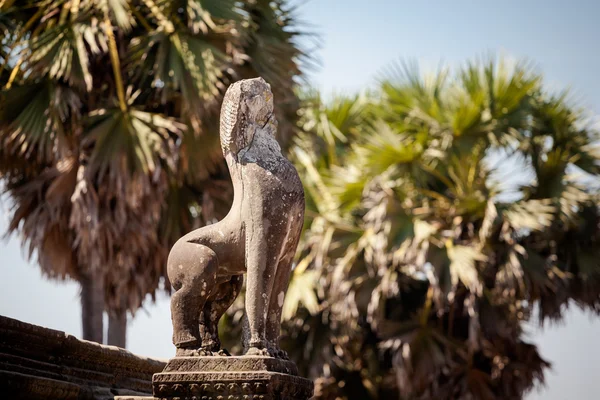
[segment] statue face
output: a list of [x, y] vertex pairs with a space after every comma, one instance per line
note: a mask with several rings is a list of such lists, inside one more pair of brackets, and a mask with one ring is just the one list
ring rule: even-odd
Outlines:
[[[228, 150], [236, 154], [251, 143], [255, 133], [258, 129], [262, 129], [275, 122], [273, 114], [273, 96], [269, 84], [261, 78], [250, 80], [242, 80], [231, 85], [227, 91], [223, 102], [221, 114], [221, 142], [224, 152]], [[272, 134], [276, 133], [274, 129], [267, 129]]]

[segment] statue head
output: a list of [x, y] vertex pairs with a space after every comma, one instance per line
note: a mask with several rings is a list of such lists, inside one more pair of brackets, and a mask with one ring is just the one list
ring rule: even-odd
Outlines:
[[251, 143], [258, 129], [266, 129], [274, 136], [276, 120], [274, 116], [273, 97], [269, 84], [262, 78], [255, 78], [236, 82], [229, 87], [224, 98], [221, 111], [220, 128], [221, 145], [224, 153], [231, 152], [236, 154]]

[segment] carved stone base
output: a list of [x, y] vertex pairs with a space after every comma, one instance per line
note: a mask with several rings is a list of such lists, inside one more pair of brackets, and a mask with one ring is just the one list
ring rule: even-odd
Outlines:
[[[269, 357], [255, 357], [251, 356], [237, 357], [177, 357], [170, 360], [162, 373], [153, 374], [153, 393], [155, 399], [168, 400], [174, 399], [181, 400], [306, 400], [313, 396], [313, 385], [311, 381], [298, 376], [297, 368], [293, 362], [281, 360]], [[119, 400], [126, 400], [123, 396]]]

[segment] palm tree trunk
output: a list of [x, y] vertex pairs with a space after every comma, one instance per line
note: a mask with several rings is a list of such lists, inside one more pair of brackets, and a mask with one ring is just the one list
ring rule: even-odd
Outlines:
[[103, 323], [104, 301], [104, 281], [99, 274], [90, 273], [83, 276], [80, 281], [81, 287], [82, 324], [83, 332], [83, 339], [103, 343]]
[[122, 348], [126, 348], [126, 340], [127, 320], [127, 316], [125, 311], [120, 313], [109, 313], [108, 335], [108, 339], [107, 344], [117, 346]]

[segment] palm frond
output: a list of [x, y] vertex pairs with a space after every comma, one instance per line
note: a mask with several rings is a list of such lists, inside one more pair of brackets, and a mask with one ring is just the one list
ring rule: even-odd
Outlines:
[[107, 0], [107, 3], [111, 11], [111, 16], [115, 19], [116, 25], [126, 33], [127, 33], [132, 29], [135, 24], [135, 20], [131, 14], [130, 5], [127, 0]]
[[554, 218], [555, 208], [550, 200], [546, 199], [547, 200], [532, 200], [519, 202], [512, 205], [510, 207], [503, 211], [503, 217], [510, 225], [515, 230], [542, 230], [550, 226]]
[[159, 160], [169, 160], [172, 168], [176, 140], [185, 127], [174, 120], [161, 115], [146, 112], [133, 108], [124, 112], [119, 109], [102, 109], [91, 112], [86, 119], [83, 145], [93, 147], [89, 162], [88, 173], [92, 176], [98, 175], [101, 180], [105, 174], [119, 174], [125, 171], [132, 174], [139, 172], [151, 175], [159, 166]]
[[295, 316], [300, 305], [301, 304], [307, 309], [310, 314], [315, 315], [319, 310], [319, 306], [315, 288], [318, 275], [316, 271], [309, 271], [311, 272], [298, 273], [294, 273], [287, 292], [283, 308], [282, 317], [285, 320], [290, 320]]
[[[25, 60], [31, 72], [38, 76], [47, 76], [53, 79], [62, 79], [73, 85], [78, 85], [90, 91], [94, 82], [90, 70], [90, 56], [102, 53], [107, 51], [107, 43], [98, 26], [91, 25], [84, 21], [77, 20], [72, 22], [67, 22], [49, 28], [39, 35], [30, 39], [27, 49], [29, 50]], [[91, 54], [87, 54], [89, 49]]]
[[216, 98], [223, 87], [220, 79], [229, 60], [227, 56], [201, 37], [191, 35], [178, 31], [170, 33], [160, 31], [143, 38], [138, 38], [132, 42], [130, 58], [130, 64], [145, 71], [151, 71], [154, 78], [153, 86], [161, 92], [161, 103], [171, 97], [173, 92], [181, 92], [187, 105], [189, 113], [202, 113], [210, 105], [214, 106]]
[[77, 94], [69, 88], [61, 85], [55, 85], [48, 81], [41, 82], [15, 86], [2, 92], [0, 101], [2, 105], [0, 109], [1, 120], [0, 131], [2, 142], [2, 158], [10, 161], [5, 164], [4, 171], [8, 171], [11, 165], [17, 167], [22, 166], [20, 160], [34, 161], [39, 165], [43, 165], [62, 156], [73, 149], [69, 137], [71, 133], [68, 128], [68, 120], [72, 118], [77, 119], [81, 105], [81, 101]]

